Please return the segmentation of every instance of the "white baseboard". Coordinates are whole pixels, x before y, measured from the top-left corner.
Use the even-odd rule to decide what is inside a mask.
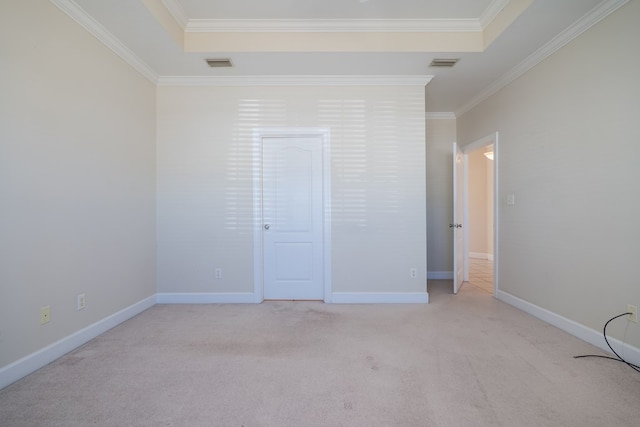
[[[430,280],[452,280],[453,278],[453,271],[429,271],[427,274],[427,279]]]
[[[261,301],[255,293],[245,293],[157,293],[157,304],[203,304],[226,303],[260,303]]]
[[[428,292],[410,292],[404,293],[382,292],[378,293],[366,292],[332,292],[331,302],[341,304],[368,304],[391,303],[414,303],[425,304],[429,302]]]
[[[10,364],[0,369],[0,389],[1,389],[52,362],[69,352],[77,348],[103,333],[142,312],[156,304],[156,294],[117,312],[45,347]]]
[[[496,297],[500,300],[505,302],[530,314],[550,324],[609,353],[611,352],[604,339],[602,332],[594,330],[574,321],[547,310],[498,289]],[[640,366],[640,349],[626,344],[615,338],[608,337],[608,339],[614,349],[629,362]]]

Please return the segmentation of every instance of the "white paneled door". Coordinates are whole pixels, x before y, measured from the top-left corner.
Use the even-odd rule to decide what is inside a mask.
[[[464,236],[463,232],[464,202],[464,155],[459,146],[454,141],[453,146],[453,222],[449,225],[453,230],[453,263],[454,267],[453,276],[453,293],[457,294],[464,281]]]
[[[309,136],[307,137],[263,137],[262,144],[263,222],[262,226],[263,240],[264,299],[308,300],[322,300],[324,296],[323,265],[323,192],[322,141],[321,137]]]

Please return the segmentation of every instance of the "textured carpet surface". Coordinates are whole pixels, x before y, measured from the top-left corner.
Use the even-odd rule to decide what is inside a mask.
[[[478,289],[466,285],[458,296],[449,295],[450,282],[430,282],[430,305],[332,305],[313,302],[268,302],[258,305],[158,305],[133,318],[29,376],[0,391],[0,425],[7,426],[385,426],[640,426],[640,375],[620,363],[599,359],[573,359],[573,355],[604,352],[497,300]]]

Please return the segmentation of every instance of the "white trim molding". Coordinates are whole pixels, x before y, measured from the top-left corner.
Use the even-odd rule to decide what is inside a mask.
[[[510,0],[493,0],[489,6],[482,14],[479,19],[480,24],[483,30],[493,21],[502,10],[506,7]]]
[[[158,76],[149,65],[148,65],[103,26],[88,14],[72,0],[50,0],[51,2],[84,28],[128,64],[150,81],[155,84],[158,82]]]
[[[157,82],[158,86],[426,86],[434,76],[414,75],[270,75],[253,75],[251,76],[165,76],[159,77]]]
[[[427,112],[426,115],[426,119],[429,120],[451,120],[451,119],[455,120],[456,118],[455,113],[451,112]]]
[[[8,365],[0,369],[0,389],[1,389],[52,362],[69,352],[77,348],[107,331],[129,319],[141,313],[156,304],[156,294],[140,301],[82,329],[47,346]]]
[[[493,95],[513,81],[553,54],[557,51],[619,8],[626,4],[630,0],[605,0],[580,19],[559,34],[505,74],[486,88],[455,112],[455,116],[459,117]]]
[[[173,17],[177,24],[184,30],[187,25],[189,20],[186,13],[183,8],[181,4],[178,0],[161,0],[164,6],[169,12]]]
[[[254,293],[248,292],[244,293],[240,292],[238,293],[157,293],[156,298],[157,304],[235,304],[256,303],[260,303],[261,299]]]
[[[594,330],[572,320],[566,318],[522,299],[500,290],[496,290],[496,298],[538,318],[572,335],[597,347],[611,354],[611,352],[604,339],[602,332]],[[619,354],[625,358],[628,362],[640,365],[640,349],[626,344],[619,340],[614,338],[608,337],[609,341]]]
[[[331,298],[331,303],[344,304],[379,304],[383,303],[404,304],[408,303],[415,304],[427,304],[429,300],[428,292],[408,292],[404,293],[400,292],[382,292],[378,293],[370,292],[333,292]]]
[[[352,32],[479,32],[485,29],[511,0],[493,0],[487,8],[478,19],[362,19],[323,19],[319,20],[303,19],[189,19],[184,9],[178,0],[161,0],[164,6],[174,18],[177,24],[186,32]]]

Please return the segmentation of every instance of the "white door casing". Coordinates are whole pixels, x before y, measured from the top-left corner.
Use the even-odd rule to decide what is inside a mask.
[[[457,294],[464,281],[464,259],[465,261],[463,224],[464,218],[464,156],[458,144],[454,142],[453,145],[453,220],[449,227],[453,229],[453,293]]]
[[[256,299],[317,300],[330,301],[331,288],[330,271],[330,213],[329,198],[330,187],[328,146],[329,134],[327,130],[286,129],[282,130],[258,130],[255,135],[257,168],[254,172],[254,212],[256,216],[254,236],[256,240],[254,246],[254,287]]]

